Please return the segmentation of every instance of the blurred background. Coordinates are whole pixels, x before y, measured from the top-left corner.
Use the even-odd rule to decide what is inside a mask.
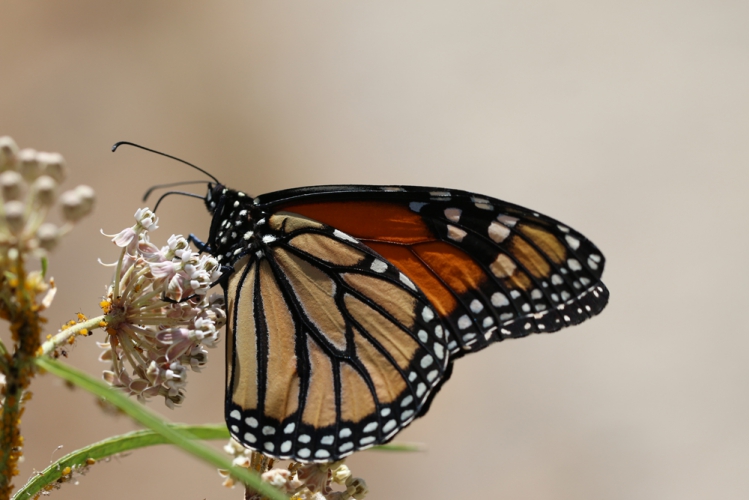
[[[749,3],[741,1],[456,1],[452,0],[132,2],[3,0],[0,11],[0,135],[12,135],[21,146],[63,153],[69,166],[68,188],[86,182],[98,192],[97,210],[68,236],[51,258],[50,270],[59,287],[47,334],[80,311],[92,317],[111,275],[97,260],[116,261],[117,250],[98,230],[112,234],[131,224],[145,188],[155,183],[202,178],[184,165],[134,149],[108,150],[116,140],[131,140],[178,156],[208,169],[229,186],[256,194],[302,185],[344,183],[434,185],[475,191],[533,208],[568,223],[592,239],[606,254],[611,303],[600,317],[558,334],[505,342],[461,361],[427,416],[413,423],[398,439],[424,443],[428,451],[416,454],[359,453],[347,462],[369,484],[371,500],[411,498],[616,499],[749,499],[749,339],[747,335],[749,176]],[[56,499],[134,498],[241,499],[242,491],[223,489],[217,471],[176,450],[161,445],[96,465],[79,483],[52,493]],[[22,426],[26,456],[16,486],[70,450],[136,427],[127,418],[105,415],[86,392],[70,390],[50,375],[36,379]],[[149,405],[175,421],[201,423],[222,421],[224,346],[214,350],[204,373],[190,373],[185,406],[171,412],[158,399]],[[207,235],[209,217],[200,201],[174,196],[160,208],[161,227],[152,237],[160,244],[172,233]],[[70,351],[68,362],[96,376],[108,366],[97,362],[99,331]]]

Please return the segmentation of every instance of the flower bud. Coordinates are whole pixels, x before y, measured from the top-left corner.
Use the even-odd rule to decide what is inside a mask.
[[[41,169],[37,157],[37,152],[33,149],[28,148],[20,151],[17,156],[19,166],[19,170],[24,179],[30,182],[37,178],[41,174]]]
[[[49,176],[56,180],[58,183],[62,183],[65,177],[65,163],[63,157],[58,153],[53,153],[41,152],[37,154],[37,159],[40,165],[40,172]]]
[[[53,223],[43,223],[37,231],[37,237],[39,241],[39,246],[44,249],[50,251],[56,246],[59,240],[59,230]]]
[[[19,201],[10,201],[5,203],[4,207],[6,222],[12,233],[17,234],[22,230],[25,224],[25,218],[24,216],[25,208],[23,203]]]
[[[50,207],[55,202],[56,196],[56,192],[57,182],[51,177],[46,175],[42,175],[34,181],[33,188],[34,195],[40,206]]]
[[[83,210],[86,210],[84,215],[88,215],[92,211],[95,199],[95,194],[94,190],[90,186],[84,185],[80,185],[75,188],[75,190],[79,195],[83,205]]]
[[[0,174],[0,186],[4,200],[8,201],[17,200],[21,197],[24,182],[22,177],[17,171],[9,170]]]
[[[79,186],[78,188],[64,192],[60,197],[64,218],[70,222],[76,222],[90,213],[93,205],[93,190],[86,186]]]
[[[16,156],[19,150],[18,146],[12,138],[8,136],[2,136],[0,139],[0,171],[2,171],[14,168],[16,163]]]

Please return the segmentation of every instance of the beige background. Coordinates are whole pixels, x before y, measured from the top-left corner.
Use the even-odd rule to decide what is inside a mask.
[[[51,328],[81,311],[92,316],[111,273],[95,260],[113,261],[117,251],[98,231],[115,232],[130,224],[142,192],[152,183],[201,178],[182,165],[132,149],[108,153],[114,140],[132,140],[181,156],[210,170],[227,184],[256,194],[301,185],[335,183],[388,183],[444,186],[476,191],[525,205],[563,220],[593,239],[607,255],[611,304],[599,318],[559,334],[503,343],[459,362],[428,416],[414,423],[398,439],[425,443],[429,451],[419,454],[360,453],[348,462],[370,484],[371,500],[411,498],[594,499],[749,499],[749,340],[747,336],[749,129],[749,3],[742,1],[671,1],[557,2],[361,0],[163,2],[39,1],[4,0],[0,6],[0,134],[10,134],[22,145],[64,153],[71,170],[69,185],[86,182],[99,193],[96,215],[82,223],[53,256],[50,268],[61,289],[50,315]],[[240,491],[222,489],[216,471],[175,450],[161,446],[96,466],[77,486],[68,485],[53,496],[60,499],[139,498],[240,499]],[[134,427],[127,419],[105,416],[87,395],[46,376],[37,380],[23,424],[27,447],[20,482],[65,452]],[[171,412],[158,402],[150,405],[175,421],[214,422],[222,420],[223,352],[217,349],[204,373],[191,375],[185,407]],[[174,198],[163,206],[157,242],[174,233],[206,235],[209,219],[199,201]],[[69,362],[93,374],[103,369],[92,337],[72,351]]]

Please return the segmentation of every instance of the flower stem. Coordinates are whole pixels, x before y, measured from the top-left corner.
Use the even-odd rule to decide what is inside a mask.
[[[3,366],[6,382],[3,392],[4,401],[0,426],[0,500],[8,500],[13,489],[12,478],[18,474],[17,463],[22,454],[23,439],[20,433],[19,423],[23,411],[24,393],[30,382],[35,370],[34,359],[40,346],[41,322],[33,291],[26,288],[24,263],[20,254],[14,262],[16,283],[12,284],[7,279],[1,284],[4,288],[9,286],[13,292],[13,300],[5,300],[0,307],[0,315],[10,321],[12,337],[16,348],[12,355],[6,351],[3,356],[5,362]]]
[[[50,339],[43,343],[41,347],[41,355],[46,355],[50,353],[67,342],[68,340],[79,332],[84,329],[90,330],[102,327],[101,324],[103,322],[107,323],[109,318],[105,315],[102,315],[83,322],[75,324],[55,335]]]

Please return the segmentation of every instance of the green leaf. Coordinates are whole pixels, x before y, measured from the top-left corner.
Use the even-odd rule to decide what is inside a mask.
[[[61,478],[66,467],[70,467],[73,471],[88,464],[88,460],[100,460],[124,452],[149,446],[170,443],[167,439],[151,430],[140,430],[109,438],[77,450],[61,458],[52,464],[43,471],[33,476],[28,483],[16,492],[13,498],[15,500],[26,500],[43,491],[44,487],[55,482]],[[227,439],[231,436],[224,424],[197,425],[169,424],[171,428],[190,436],[194,439],[214,440],[221,439]]]
[[[247,469],[233,466],[230,458],[226,455],[195,440],[193,435],[173,426],[144,406],[134,401],[123,393],[92,377],[70,366],[46,357],[37,357],[36,364],[41,368],[74,384],[104,399],[118,407],[132,418],[160,435],[167,441],[211,465],[217,468],[229,470],[231,475],[258,492],[272,500],[287,500],[286,496],[275,488],[261,481],[259,475]]]

